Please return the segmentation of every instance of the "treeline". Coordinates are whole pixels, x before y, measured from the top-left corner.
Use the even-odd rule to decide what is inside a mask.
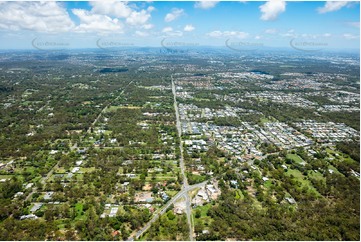
[[[210,209],[208,214],[213,220],[209,235],[200,235],[196,240],[224,240],[228,238],[233,238],[237,240],[358,240],[360,239],[359,208],[359,183],[356,178],[349,178],[338,175],[327,176],[327,193],[333,198],[331,204],[326,198],[320,198],[313,201],[309,200],[305,200],[298,202],[296,211],[285,204],[269,204],[266,208],[258,209],[248,200],[236,200],[232,191],[223,186],[221,198],[219,204]]]
[[[336,147],[341,151],[344,153],[348,154],[352,159],[358,162],[360,161],[360,142],[358,141],[355,141],[351,142],[341,142],[337,143]]]

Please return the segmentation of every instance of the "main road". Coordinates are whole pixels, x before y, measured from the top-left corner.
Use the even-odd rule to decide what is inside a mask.
[[[162,209],[158,210],[154,215],[152,219],[142,228],[137,232],[129,237],[128,240],[134,240],[134,236],[137,240],[141,235],[149,229],[152,223],[156,221],[160,216],[164,214],[171,204],[175,203],[179,198],[184,197],[186,204],[186,210],[187,220],[189,227],[189,238],[192,242],[193,238],[193,229],[191,217],[191,200],[188,193],[192,190],[196,188],[200,188],[204,186],[208,181],[203,182],[198,184],[190,185],[188,183],[187,177],[185,171],[184,159],[183,155],[182,136],[181,125],[179,113],[176,97],[176,90],[175,85],[173,80],[173,76],[171,76],[172,87],[172,91],[174,100],[174,106],[176,117],[176,125],[178,133],[180,154],[180,163],[181,173],[183,177],[183,185],[181,191],[178,193],[170,200],[164,205]]]
[[[173,76],[171,76],[172,87],[172,91],[174,100],[174,106],[176,117],[176,125],[178,133],[179,140],[180,158],[180,166],[183,178],[183,189],[186,190],[189,188],[187,177],[185,173],[186,169],[185,169],[183,153],[183,147],[182,136],[181,123],[179,113],[176,96],[176,88],[174,83]],[[189,238],[191,242],[193,239],[193,229],[191,217],[192,216],[191,211],[191,205],[190,198],[188,192],[184,194],[186,202],[186,211],[187,219],[189,227]]]
[[[194,189],[204,187],[207,183],[209,181],[204,181],[204,182],[188,186],[186,187],[188,188],[184,188],[179,192],[170,200],[159,210],[155,212],[153,218],[149,221],[147,223],[144,227],[139,230],[138,231],[135,235],[136,240],[137,239],[145,232],[149,229],[152,223],[156,221],[159,217],[165,213],[170,206],[170,205],[174,204],[177,200],[184,196],[188,196],[188,192],[189,192]],[[127,240],[131,240],[133,239],[132,236]]]

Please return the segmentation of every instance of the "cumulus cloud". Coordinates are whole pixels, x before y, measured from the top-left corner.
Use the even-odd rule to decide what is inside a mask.
[[[174,8],[170,13],[166,14],[165,19],[163,19],[167,22],[170,22],[175,20],[181,16],[184,15],[184,9],[180,9]]]
[[[148,30],[153,28],[155,26],[152,24],[146,24],[142,26],[142,28]]]
[[[132,9],[125,2],[113,1],[98,1],[94,2],[89,2],[92,7],[91,13],[92,12],[96,14],[100,14],[107,15],[119,18],[125,18],[129,16],[132,12]]]
[[[195,31],[195,27],[194,26],[190,24],[191,25],[187,25],[184,27],[184,31],[189,32],[193,31],[194,29]]]
[[[63,32],[71,30],[74,26],[74,24],[70,18],[66,10],[60,3],[54,2],[2,2],[0,9],[0,28],[5,29],[18,31],[19,30],[27,30],[43,32]]]
[[[131,25],[142,25],[146,24],[149,19],[151,18],[150,11],[146,10],[142,9],[144,10],[138,11],[140,12],[133,11],[130,15],[126,20],[126,24],[127,23]]]
[[[249,33],[236,31],[213,31],[211,32],[206,34],[210,37],[216,38],[227,37],[232,37],[236,38],[243,39],[247,38],[249,35]]]
[[[75,32],[97,32],[101,33],[108,32],[113,32],[122,33],[125,23],[130,26],[147,30],[153,28],[153,25],[148,22],[151,17],[151,12],[155,10],[154,6],[150,6],[144,9],[140,9],[135,5],[129,5],[125,2],[113,1],[104,1],[90,2],[91,10],[81,9],[73,9],[69,10],[79,19],[79,24],[75,25],[69,15],[68,10],[64,7],[62,3],[50,1],[44,2],[0,2],[0,29],[5,29],[18,31],[21,30],[28,30],[40,32],[55,32],[53,33],[74,31]]]
[[[125,18],[126,23],[133,26],[138,25],[143,28],[147,29],[151,28],[151,24],[146,24],[151,17],[151,12],[155,10],[154,6],[150,6],[146,9],[142,9],[141,11],[137,11],[133,9],[129,6],[127,2],[122,2],[116,1],[110,0],[112,1],[103,1],[91,2],[90,4],[92,7],[91,12],[95,14],[99,14],[111,17],[121,18]]]
[[[326,2],[324,6],[317,9],[319,13],[324,13],[336,11],[348,5],[349,5],[350,2],[345,1],[339,2],[333,2],[329,1],[331,2]]]
[[[271,0],[267,2],[259,7],[261,12],[262,12],[261,19],[261,20],[268,21],[277,19],[278,15],[285,11],[286,9],[286,4],[284,1],[280,0]]]
[[[122,28],[123,28],[123,24],[116,18],[113,19],[105,15],[95,14],[89,11],[82,9],[72,9],[73,14],[77,16],[79,18],[80,22],[80,24],[74,29],[78,32],[111,32],[116,31],[121,32]]]
[[[196,2],[194,6],[195,8],[208,9],[215,7],[218,3],[220,1],[200,1]]]

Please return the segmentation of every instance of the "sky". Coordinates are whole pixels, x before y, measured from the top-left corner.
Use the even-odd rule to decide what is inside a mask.
[[[52,49],[100,48],[144,46],[155,47],[168,47],[226,46],[237,49],[253,49],[267,47],[276,47],[302,49],[359,49],[360,43],[360,3],[356,1],[326,2],[319,1],[315,2],[307,1],[302,2],[274,0],[268,1],[213,1],[209,2],[179,1],[132,1],[126,2],[105,0],[93,2],[81,1],[45,1],[41,2],[23,1],[0,1],[0,49],[37,49],[41,50]]]

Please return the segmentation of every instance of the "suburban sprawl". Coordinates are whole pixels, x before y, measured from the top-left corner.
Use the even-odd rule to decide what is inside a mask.
[[[0,58],[0,240],[307,240],[360,240],[360,121],[359,54],[316,52],[305,53],[277,50],[243,53],[223,48],[187,49],[133,48],[124,50],[22,51],[3,51]]]

